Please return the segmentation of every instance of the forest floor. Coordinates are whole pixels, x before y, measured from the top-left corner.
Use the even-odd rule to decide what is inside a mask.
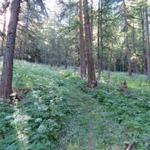
[[[13,86],[21,91],[29,91],[25,98],[21,101],[11,104],[0,102],[0,149],[5,150],[65,150],[121,150],[125,149],[126,145],[132,146],[132,149],[145,150],[150,150],[150,81],[148,81],[144,75],[133,75],[132,77],[128,77],[126,73],[111,73],[110,80],[108,77],[107,72],[103,72],[101,79],[101,83],[99,87],[95,89],[90,89],[87,87],[86,82],[81,80],[78,74],[73,72],[72,69],[65,70],[62,68],[52,68],[46,65],[34,64],[23,61],[15,61],[14,72]],[[126,80],[128,89],[120,93],[117,89],[123,80]]]

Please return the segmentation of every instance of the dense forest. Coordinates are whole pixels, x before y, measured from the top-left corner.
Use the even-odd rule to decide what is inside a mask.
[[[150,150],[150,0],[0,0],[0,149],[5,150],[108,150]]]

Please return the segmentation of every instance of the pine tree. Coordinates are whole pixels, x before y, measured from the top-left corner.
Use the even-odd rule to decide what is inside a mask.
[[[4,98],[8,98],[12,91],[12,87],[13,69],[13,62],[14,52],[15,44],[16,34],[18,19],[20,8],[20,4],[21,0],[12,0],[10,4],[10,18],[8,26],[7,36],[6,45],[4,52],[3,68],[2,72],[0,88],[0,95]]]
[[[95,75],[94,62],[93,57],[92,42],[92,37],[91,28],[91,24],[89,15],[88,0],[84,0],[84,15],[85,19],[84,17],[85,23],[85,35],[86,47],[87,57],[88,73],[88,85],[91,87],[96,86],[97,82],[96,81]]]

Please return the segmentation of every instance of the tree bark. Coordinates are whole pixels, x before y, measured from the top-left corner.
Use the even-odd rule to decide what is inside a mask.
[[[85,25],[85,35],[86,45],[87,57],[88,73],[88,83],[89,87],[93,87],[96,82],[95,74],[94,63],[92,49],[92,38],[91,29],[91,25],[89,15],[88,0],[84,0],[84,9]]]
[[[128,23],[126,15],[127,17],[126,6],[125,0],[123,0],[123,6],[124,12],[124,16],[125,30],[126,30],[125,33],[125,45],[127,53],[128,65],[128,75],[131,76],[132,76],[132,64],[130,58],[130,54],[131,52],[130,51],[128,39],[128,33],[127,35],[128,31],[127,27],[128,29]]]
[[[66,70],[68,67],[68,60],[67,62],[68,56],[68,49],[66,49],[65,52],[65,63],[64,66]]]
[[[84,34],[83,23],[84,25],[83,20],[83,11],[82,7],[83,9],[82,3],[83,5],[83,1],[81,0],[79,2],[80,7],[79,5],[80,10],[79,14],[80,20],[80,74],[82,79],[86,76],[86,72],[85,57],[85,43]]]
[[[94,16],[93,11],[93,0],[91,0],[91,38],[93,43],[93,20]]]
[[[4,52],[3,68],[2,72],[0,88],[0,93],[1,97],[5,98],[9,98],[9,97],[12,92],[12,87],[13,69],[13,63],[14,51],[15,45],[16,33],[18,20],[20,8],[20,1],[22,0],[11,0],[10,5],[10,18],[8,26],[7,36],[6,45]]]
[[[97,31],[98,29],[97,37],[97,58],[98,72],[98,74],[99,78],[102,70],[102,57],[100,55],[100,51],[102,51],[102,2],[103,1],[99,0],[98,5],[98,24],[97,22],[98,26],[98,27]]]
[[[146,56],[145,52],[146,54],[146,48],[145,44],[146,46],[145,33],[145,21],[144,17],[145,19],[144,11],[145,11],[143,7],[141,7],[141,29],[142,27],[141,34],[141,38],[142,36],[141,41],[142,43],[141,48],[143,52],[144,60],[144,68],[142,69],[142,73],[143,71],[145,75],[147,71],[145,70],[147,70],[146,67],[147,61],[145,57]]]
[[[148,13],[147,0],[145,0],[146,5],[145,8],[145,26],[146,32],[145,30],[146,34],[146,51],[147,53],[146,52],[147,60],[147,75],[149,80],[150,78],[150,52],[149,39],[149,26]]]

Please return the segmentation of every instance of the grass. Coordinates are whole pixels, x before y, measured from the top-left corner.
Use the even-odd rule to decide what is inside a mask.
[[[22,61],[15,61],[13,85],[16,88],[25,89],[27,88],[32,90],[26,95],[24,100],[13,105],[6,104],[1,102],[0,107],[0,149],[13,150],[26,150],[30,149],[45,150],[92,150],[120,150],[125,148],[125,143],[133,144],[131,149],[148,150],[150,145],[150,104],[149,100],[150,94],[150,83],[144,75],[136,75],[129,77],[124,73],[111,73],[111,77],[109,82],[107,82],[107,72],[102,73],[100,88],[92,89],[87,88],[85,81],[80,80],[79,76],[73,73],[71,69],[67,70],[60,69],[38,64],[33,64]],[[116,90],[119,83],[125,80],[127,81],[128,88],[128,92],[121,93]]]

